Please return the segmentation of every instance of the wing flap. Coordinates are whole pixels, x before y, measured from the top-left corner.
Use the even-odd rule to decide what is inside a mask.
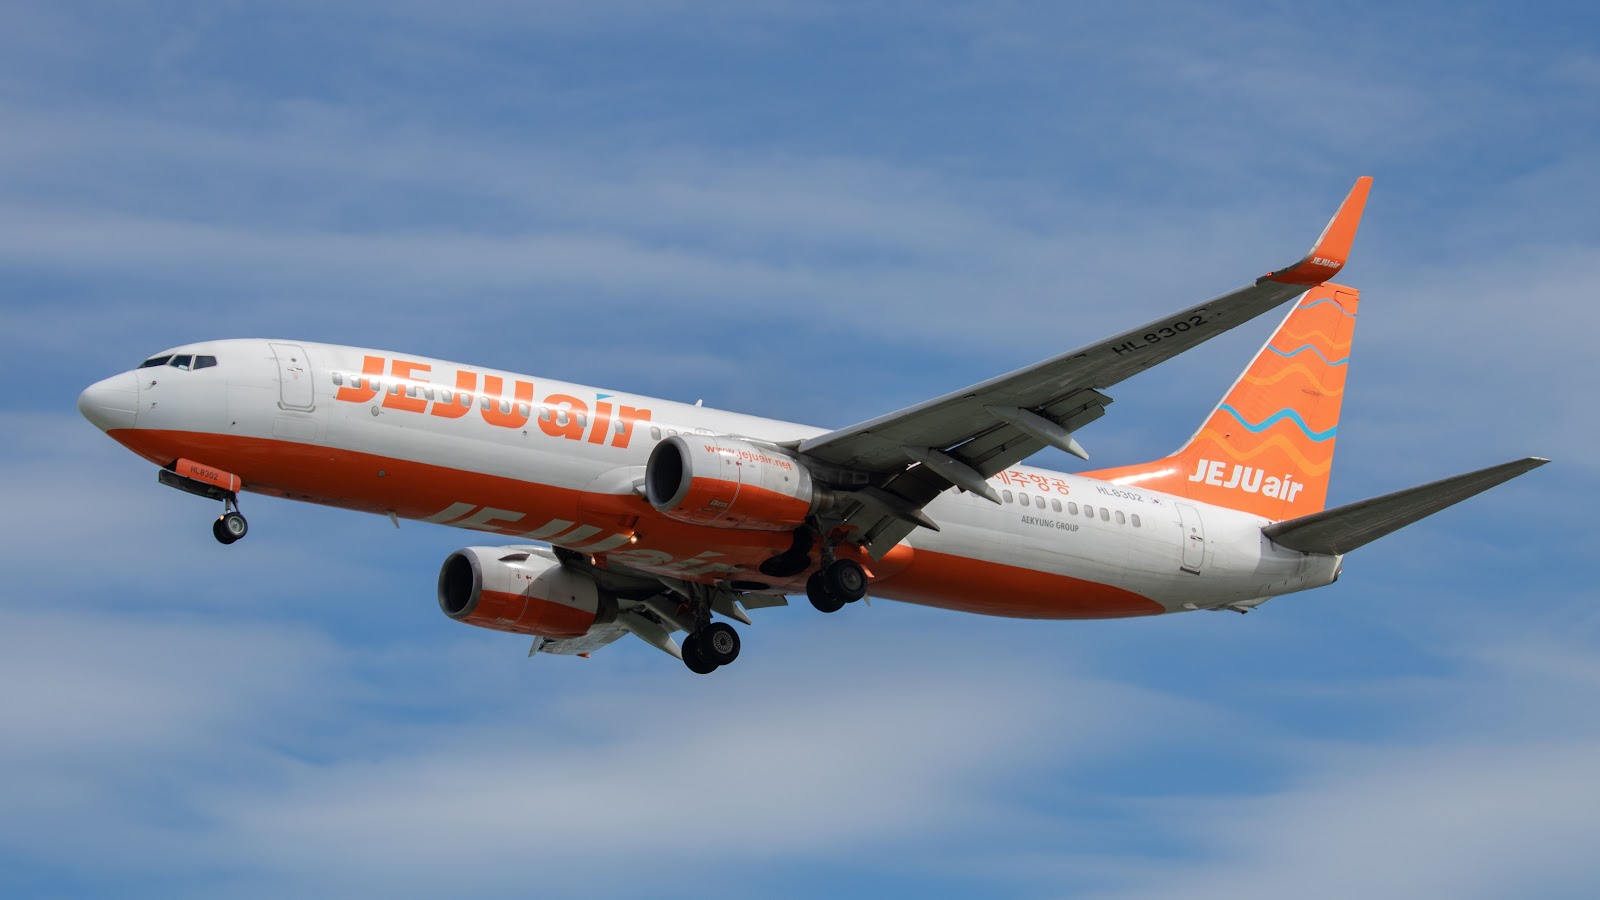
[[[629,633],[627,629],[614,622],[594,627],[579,637],[554,639],[546,638],[536,638],[528,654],[542,653],[556,655],[582,655],[590,653],[618,640]]]
[[[873,504],[861,504],[847,511],[842,517],[843,524],[855,527],[861,535],[861,542],[873,558],[879,558],[920,524],[905,513],[905,508],[920,509],[954,484],[926,466],[916,465],[893,476],[881,487],[881,492],[891,495],[899,509],[884,510]],[[977,470],[984,478],[989,478],[1043,449],[1046,443],[1007,423],[1002,422],[949,451],[949,455]],[[1080,391],[1044,407],[1042,417],[1071,433],[1100,418],[1112,400],[1098,391]]]
[[[1279,545],[1306,553],[1339,554],[1348,552],[1547,463],[1548,459],[1529,457],[1266,526],[1262,533]]]

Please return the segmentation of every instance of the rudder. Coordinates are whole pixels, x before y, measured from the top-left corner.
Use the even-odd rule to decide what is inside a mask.
[[[1149,463],[1085,473],[1089,477],[1157,490],[1211,504],[1241,510],[1279,521],[1321,511],[1325,505],[1359,297],[1356,289],[1325,282],[1307,291],[1190,440],[1175,454]]]

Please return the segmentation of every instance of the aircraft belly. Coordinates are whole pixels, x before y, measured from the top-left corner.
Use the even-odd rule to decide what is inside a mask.
[[[1040,618],[1111,617],[1210,608],[1312,586],[1302,556],[1262,547],[1258,518],[1201,505],[1208,523],[1204,541],[1204,565],[1198,573],[1185,566],[1183,543],[1189,539],[1173,505],[1161,496],[1142,495],[1141,506],[1123,506],[1122,524],[1096,517],[992,503],[967,495],[953,493],[942,496],[928,509],[944,530],[913,534],[916,555],[909,570],[874,589],[877,594],[918,603],[987,614]],[[1085,502],[1107,502],[1087,489],[1094,483],[1069,477],[1071,495]],[[1130,512],[1138,508],[1142,524],[1132,528]],[[960,573],[945,560],[961,560],[968,570]]]
[[[1013,506],[999,506],[963,494],[943,497],[930,511],[941,525],[942,532],[917,532],[911,539],[916,551],[909,569],[874,588],[875,594],[914,603],[985,614],[1032,618],[1106,618],[1158,614],[1169,608],[1153,598],[1152,587],[1122,563],[1132,551],[1126,540],[1063,516],[1024,516]],[[1058,527],[1077,524],[1077,530]]]

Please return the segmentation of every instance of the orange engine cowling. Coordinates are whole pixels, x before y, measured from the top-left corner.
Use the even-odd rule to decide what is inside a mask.
[[[793,457],[728,436],[688,434],[669,437],[655,447],[648,461],[645,477],[646,498],[657,511],[679,521],[716,527],[775,531],[788,530],[802,524],[820,501],[809,472]]]
[[[593,625],[614,620],[616,613],[615,601],[601,596],[593,579],[565,568],[556,560],[535,549],[480,547],[467,547],[449,555],[441,569],[438,584],[439,603],[444,613],[455,620],[490,629],[551,638],[569,638],[584,635]]]

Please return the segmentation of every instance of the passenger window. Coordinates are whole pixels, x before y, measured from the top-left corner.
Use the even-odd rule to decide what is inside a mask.
[[[576,413],[576,420],[579,427],[587,427],[587,416],[583,413]]]
[[[1018,492],[1018,501],[1022,506],[1027,506],[1030,502],[1028,494],[1024,492]]]
[[[197,369],[213,367],[217,365],[217,360],[215,356],[205,355],[195,356],[194,368]]]
[[[1052,498],[1050,502],[1051,506],[1053,512],[1060,513],[1062,510],[1062,503],[1057,499]]]
[[[332,381],[335,386],[343,386],[343,374],[337,371],[332,373]]]
[[[1101,520],[1109,522],[1110,520],[1109,510],[1102,506],[1099,510],[1099,516]]]
[[[676,430],[668,428],[666,432],[668,436],[675,436],[679,433]]]
[[[470,408],[472,404],[472,396],[466,392],[459,395],[460,405],[467,408]]]
[[[1123,512],[1119,510],[1115,513],[1117,525],[1122,525],[1126,524],[1126,520],[1125,516]]]
[[[660,441],[662,437],[661,429],[653,425],[650,429],[651,440]],[[621,420],[619,420],[617,424],[621,425]]]
[[[192,364],[192,355],[176,355],[170,358],[168,365],[175,368],[186,371],[190,369]]]
[[[1009,504],[1014,502],[1014,498],[1012,492],[1008,490],[1002,491],[1002,496],[1005,503]]]
[[[490,411],[493,407],[493,398],[486,396],[482,396],[480,406],[483,411]]]
[[[1046,507],[1046,498],[1041,495],[1039,495],[1034,498],[1036,507],[1042,509]]]
[[[1091,505],[1085,504],[1083,507],[1083,513],[1086,517],[1093,518],[1095,514],[1094,509]]]
[[[169,356],[161,356],[148,359],[141,364],[140,368],[165,366],[171,358],[170,354]]]
[[[512,405],[511,401],[502,398],[499,403],[500,412],[508,416],[512,410]]]
[[[440,388],[440,403],[447,405],[454,403],[454,394],[450,389]]]
[[[527,404],[518,403],[516,406],[519,415],[525,418],[529,417],[531,414],[531,407]]]
[[[569,420],[568,412],[565,410],[560,410],[556,412],[555,419],[557,425],[563,427],[567,425]]]
[[[551,421],[552,415],[550,408],[541,406],[539,410],[539,419],[542,421],[547,422]]]
[[[1067,505],[1068,513],[1072,515],[1079,515],[1079,510],[1078,505],[1074,502],[1069,501]]]
[[[619,435],[623,433],[625,429],[625,422],[621,418],[613,420],[612,424],[614,432]]]
[[[388,394],[398,396],[401,390],[402,385],[397,382],[388,386]]]
[[[1131,520],[1133,527],[1137,528],[1141,527],[1141,522],[1139,514],[1134,514],[1131,516]]]

